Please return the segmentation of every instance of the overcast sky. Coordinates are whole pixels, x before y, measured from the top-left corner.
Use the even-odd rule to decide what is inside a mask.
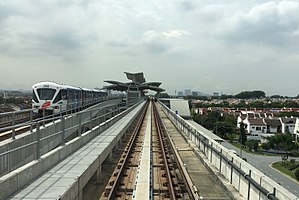
[[[268,95],[278,94],[280,95],[297,96],[299,92],[298,82],[299,76],[299,1],[231,0],[158,0],[145,1],[125,0],[10,0],[0,2],[0,89],[30,89],[33,84],[40,81],[49,80],[70,85],[92,88],[107,85],[102,81],[107,80],[127,81],[124,72],[143,72],[147,81],[160,81],[168,93],[172,94],[176,91],[190,89],[206,93],[219,92],[227,94],[235,94],[245,90],[263,90]]]

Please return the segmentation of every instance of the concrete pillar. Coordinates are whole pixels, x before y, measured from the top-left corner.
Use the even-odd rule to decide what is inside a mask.
[[[79,189],[78,198],[78,200],[83,200],[83,189]]]
[[[96,178],[98,181],[101,177],[102,164],[100,164],[96,172]]]
[[[117,144],[113,147],[113,151],[117,151],[119,146],[119,140],[115,143]]]

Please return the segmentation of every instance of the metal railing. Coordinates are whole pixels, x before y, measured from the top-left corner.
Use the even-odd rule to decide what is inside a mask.
[[[13,140],[0,142],[0,177],[35,159],[40,159],[41,156],[47,153],[60,145],[64,145],[68,138],[78,136],[80,137],[83,131],[92,129],[95,126],[103,122],[121,112],[123,108],[117,106],[121,101],[113,100],[110,104],[106,103],[107,105],[99,104],[92,108],[84,111],[68,115],[53,116],[53,117],[36,121],[28,122],[14,126],[14,128],[26,125],[29,125],[35,127],[32,131]],[[51,122],[48,125],[47,122]]]
[[[13,137],[12,139],[16,138],[14,137],[15,129],[20,127],[24,125],[24,122],[31,122],[28,124],[32,124],[38,121],[43,120],[47,118],[55,118],[59,115],[70,114],[72,114],[85,109],[94,105],[102,102],[107,100],[105,100],[90,100],[83,105],[81,104],[83,103],[75,102],[65,105],[61,105],[59,107],[60,111],[59,113],[49,114],[48,116],[45,109],[42,110],[41,115],[37,113],[35,113],[36,109],[26,109],[19,111],[0,113],[0,133],[5,131],[12,130]],[[109,98],[108,100],[117,99],[123,99],[121,98]],[[68,107],[67,108],[66,110],[62,110],[64,106]],[[30,129],[32,132],[32,127]]]

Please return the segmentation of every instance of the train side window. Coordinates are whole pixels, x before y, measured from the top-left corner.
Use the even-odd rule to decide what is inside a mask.
[[[67,91],[67,96],[69,103],[72,102],[72,98],[73,94],[72,96],[72,91],[73,90],[69,89]]]
[[[62,100],[67,100],[67,91],[65,90],[61,90],[61,94]]]

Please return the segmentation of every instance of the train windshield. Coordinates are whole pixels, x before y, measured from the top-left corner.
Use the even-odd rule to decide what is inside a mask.
[[[37,89],[38,97],[39,95],[40,100],[48,100],[53,99],[54,95],[56,91],[55,89],[44,88],[42,89]]]

